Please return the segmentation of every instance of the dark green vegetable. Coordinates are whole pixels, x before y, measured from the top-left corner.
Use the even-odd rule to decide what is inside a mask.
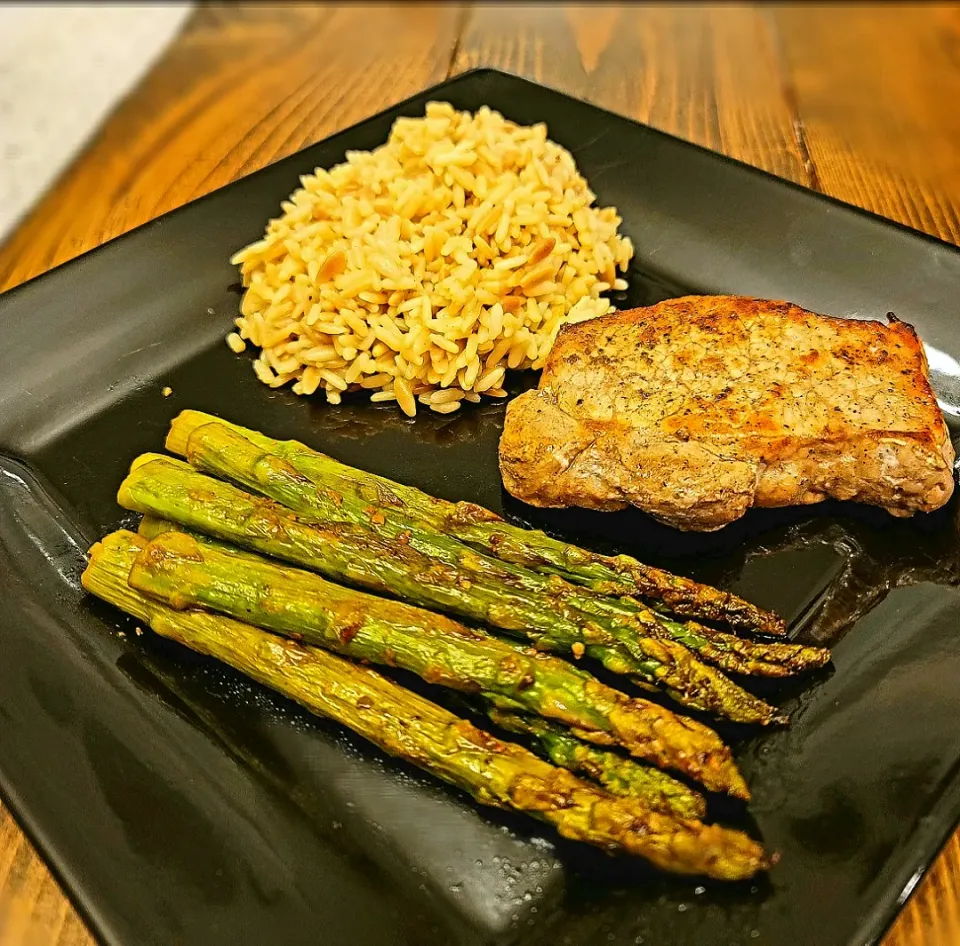
[[[531,638],[540,649],[559,652],[584,651],[615,672],[631,674],[663,688],[683,704],[747,723],[781,722],[775,709],[698,660],[683,646],[671,640],[637,636],[636,627],[605,619],[603,614],[585,615],[569,600],[576,589],[562,580],[514,570],[445,536],[411,530],[394,532],[383,515],[373,514],[370,527],[352,523],[307,521],[276,502],[253,495],[201,473],[180,461],[148,453],[136,460],[118,492],[118,502],[127,509],[166,518],[219,539],[314,570],[336,581],[343,581],[427,607],[436,608]]]
[[[758,844],[741,832],[660,814],[633,799],[618,798],[543,761],[521,747],[494,738],[425,699],[391,682],[375,671],[314,648],[307,647],[219,615],[201,611],[177,611],[138,594],[126,583],[130,568],[142,550],[143,540],[131,533],[118,532],[93,547],[82,581],[86,589],[148,624],[157,633],[220,660],[297,701],[315,713],[341,722],[389,753],[409,761],[468,792],[479,802],[526,812],[553,825],[560,834],[607,850],[642,856],[663,870],[736,881],[768,868],[775,858],[768,858]]]
[[[775,615],[733,595],[647,565],[625,555],[602,556],[553,538],[539,531],[521,528],[506,522],[490,511],[470,503],[453,503],[430,496],[417,489],[347,466],[296,441],[280,441],[201,412],[184,410],[173,422],[165,445],[172,452],[185,457],[189,438],[196,428],[210,422],[220,423],[248,438],[264,450],[288,462],[293,469],[319,487],[327,486],[345,494],[352,494],[375,506],[389,505],[411,517],[501,559],[544,572],[555,573],[608,595],[637,595],[682,616],[724,622],[735,628],[779,635],[786,631],[783,622]]]
[[[488,703],[487,713],[492,721],[506,731],[531,737],[551,762],[566,769],[587,775],[613,794],[638,798],[654,809],[685,818],[702,818],[707,806],[702,795],[658,769],[643,765],[608,750],[583,742],[562,726],[540,718],[502,708],[495,702]]]
[[[727,748],[711,729],[645,700],[631,699],[563,660],[514,645],[431,612],[336,585],[316,575],[216,543],[206,542],[180,532],[162,532],[147,544],[131,568],[128,581],[132,588],[178,608],[205,607],[269,630],[364,661],[403,668],[430,682],[462,691],[503,695],[530,712],[554,719],[572,727],[581,738],[620,745],[632,754],[661,766],[684,772],[712,789],[746,797],[747,790]]]
[[[536,716],[529,716],[524,705],[498,694],[486,693],[480,699],[480,706],[498,726],[506,730],[534,737],[541,750],[551,762],[574,772],[585,772],[613,793],[637,797],[653,808],[682,817],[699,818],[707,811],[703,795],[660,770],[578,739],[569,729]],[[149,540],[165,533],[182,531],[180,527],[169,521],[146,516],[140,522],[139,535]],[[217,541],[198,533],[191,533],[200,544],[221,545]],[[154,669],[156,675],[162,675],[168,687],[176,685],[162,669]]]
[[[321,482],[300,472],[296,466],[226,423],[215,420],[192,428],[183,451],[193,467],[233,482],[278,501],[299,514],[314,517],[322,522],[348,521],[394,537],[408,533],[419,537],[424,534],[439,538],[436,527],[429,521],[411,517],[409,507],[399,508],[395,502],[376,502],[370,491],[340,490],[341,476],[332,483]],[[611,598],[590,589],[548,579],[512,562],[500,562],[500,568],[517,578],[524,579],[532,592],[559,596],[562,591],[566,604],[603,621],[617,625],[611,629],[623,643],[638,635],[676,641],[726,671],[774,677],[781,677],[826,665],[830,657],[829,650],[788,643],[767,643],[749,640],[691,622],[684,624],[659,614],[627,596]],[[368,475],[355,470],[353,481]],[[445,549],[452,544],[447,536]],[[333,462],[321,456],[324,464]]]

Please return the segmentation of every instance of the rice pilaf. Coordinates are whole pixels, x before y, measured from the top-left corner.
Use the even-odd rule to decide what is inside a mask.
[[[616,232],[621,221],[615,208],[594,208],[595,198],[568,151],[547,139],[546,125],[518,126],[485,106],[472,115],[436,101],[427,105],[425,118],[397,118],[386,144],[370,152],[347,152],[345,163],[300,178],[302,187],[281,205],[282,216],[270,221],[263,239],[238,252],[231,261],[240,265],[245,292],[236,331],[226,339],[233,352],[242,352],[247,341],[262,349],[253,364],[259,380],[275,388],[293,382],[292,391],[308,396],[322,389],[328,401],[338,403],[347,390],[370,390],[372,401],[395,401],[407,415],[414,416],[418,401],[443,414],[458,410],[461,401],[503,396],[507,369],[540,368],[562,324],[606,314],[612,307],[603,293],[627,287],[616,271],[626,270],[634,250],[629,240]]]

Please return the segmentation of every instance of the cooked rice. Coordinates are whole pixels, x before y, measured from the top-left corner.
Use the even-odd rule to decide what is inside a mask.
[[[370,152],[347,152],[345,163],[301,177],[302,187],[280,206],[284,215],[269,222],[264,238],[235,254],[246,290],[228,346],[239,354],[247,341],[262,349],[253,364],[258,379],[274,388],[293,382],[293,392],[310,396],[321,389],[333,404],[348,390],[370,390],[372,401],[393,401],[411,417],[419,402],[443,414],[486,396],[503,397],[506,371],[541,367],[561,325],[605,314],[613,308],[603,293],[626,288],[616,269],[625,270],[634,252],[629,239],[616,233],[621,220],[614,207],[600,208],[569,152],[547,139],[546,125],[518,126],[485,106],[474,115],[437,102],[427,104],[425,118],[396,120],[386,144]]]

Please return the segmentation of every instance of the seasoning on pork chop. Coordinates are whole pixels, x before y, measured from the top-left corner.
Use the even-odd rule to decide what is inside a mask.
[[[741,517],[751,505],[768,507],[815,503],[829,497],[872,504],[903,517],[940,507],[952,496],[954,450],[929,382],[925,355],[913,327],[890,316],[890,324],[821,316],[788,303],[732,296],[691,296],[564,326],[543,369],[539,390],[523,393],[509,405],[500,446],[500,467],[506,489],[515,497],[536,506],[580,506],[611,511],[633,504],[678,529],[713,531]]]

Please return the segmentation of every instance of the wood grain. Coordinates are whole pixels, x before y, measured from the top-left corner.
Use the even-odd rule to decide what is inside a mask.
[[[812,182],[794,130],[794,116],[783,93],[775,46],[766,20],[754,7],[732,6],[607,7],[580,6],[523,8],[507,19],[497,7],[481,7],[473,11],[460,42],[455,65],[457,72],[480,65],[491,65],[528,76],[589,101],[808,186]]]
[[[330,134],[452,73],[485,64],[508,69],[946,239],[960,241],[960,38],[960,9],[955,6],[901,5],[677,6],[462,6],[438,5],[348,6],[223,4],[203,6],[139,88],[118,108],[87,149],[0,251],[0,289],[11,287],[167,211]],[[0,808],[0,946],[88,946],[93,940],[7,812]],[[956,946],[960,940],[960,838],[955,834],[884,940],[884,946]]]
[[[75,911],[64,896],[43,863],[26,840],[7,810],[0,806],[0,945],[5,946],[93,946],[94,940]]]
[[[798,123],[817,173],[820,188],[845,200],[960,244],[957,197],[960,172],[960,112],[955,103],[960,100],[960,7],[892,3],[864,9],[837,5],[820,9],[815,19],[801,8],[772,8],[767,14],[778,37],[787,86],[798,113]]]

